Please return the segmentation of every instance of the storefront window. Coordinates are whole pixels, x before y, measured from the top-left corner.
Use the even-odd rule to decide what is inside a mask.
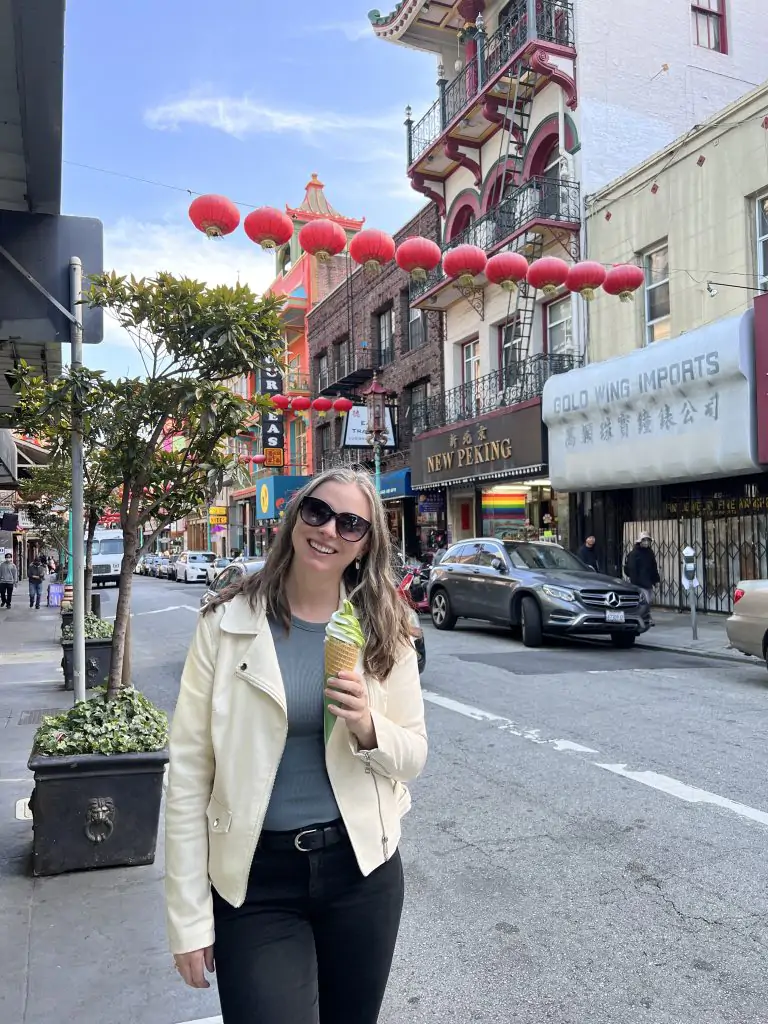
[[[763,291],[768,291],[768,192],[757,200],[756,208],[757,218],[757,262],[758,284]]]
[[[645,294],[646,340],[648,344],[661,340],[668,340],[671,333],[668,247],[665,245],[645,255]]]
[[[549,303],[546,308],[547,353],[554,355],[573,355],[572,330],[572,309],[571,298],[568,296],[562,299]]]
[[[477,380],[479,376],[480,364],[479,341],[477,339],[464,345],[462,350],[463,364],[463,379],[464,383],[468,384]]]

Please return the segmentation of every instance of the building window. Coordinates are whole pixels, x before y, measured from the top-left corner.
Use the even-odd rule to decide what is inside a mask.
[[[645,298],[646,340],[647,344],[670,338],[671,327],[670,322],[670,297],[668,247],[666,245],[646,254],[644,258],[645,278]]]
[[[758,286],[762,291],[768,291],[768,193],[757,199],[756,205],[757,227],[756,233],[757,241],[757,264]]]
[[[291,461],[292,467],[297,474],[308,473],[309,469],[307,455],[307,426],[305,420],[296,418],[291,421],[290,431],[291,435]]]
[[[390,308],[377,316],[379,351],[379,364],[382,366],[389,365],[394,358],[393,310]]]
[[[479,340],[476,339],[462,346],[462,373],[463,383],[469,384],[475,381],[479,378],[480,363]]]
[[[727,53],[724,0],[693,0],[692,4],[693,34],[695,45],[722,53]]]
[[[573,355],[572,336],[572,309],[571,298],[568,296],[550,303],[545,307],[546,329],[546,351],[552,355]]]
[[[320,448],[323,455],[325,455],[331,451],[331,435],[330,424],[324,424],[318,431],[320,438]]]
[[[421,383],[412,385],[409,389],[411,430],[413,436],[422,433],[428,429],[427,401],[428,399],[428,382]]]
[[[501,340],[500,363],[504,388],[511,386],[516,382],[521,357],[522,333],[520,321],[516,316],[513,321],[501,327]]]
[[[328,354],[327,351],[321,354],[317,359],[318,390],[322,390],[329,386],[328,358]]]
[[[424,313],[418,309],[410,308],[409,313],[408,336],[408,347],[409,351],[413,351],[419,348],[424,344],[426,337],[426,323]]]

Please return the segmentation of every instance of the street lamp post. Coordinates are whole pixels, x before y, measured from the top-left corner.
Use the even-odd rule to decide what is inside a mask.
[[[375,374],[370,383],[366,388],[360,390],[359,394],[364,398],[367,410],[367,418],[368,428],[366,437],[374,452],[375,482],[376,491],[380,494],[381,470],[381,449],[385,447],[389,440],[389,434],[386,423],[386,401],[388,392],[378,383]]]

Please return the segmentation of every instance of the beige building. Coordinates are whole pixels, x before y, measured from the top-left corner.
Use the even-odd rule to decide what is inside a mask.
[[[604,264],[634,262],[644,267],[644,283],[630,303],[603,293],[586,306],[586,365],[547,381],[542,396],[542,417],[548,429],[550,477],[554,488],[571,493],[572,535],[596,535],[604,568],[620,576],[626,556],[643,530],[652,534],[660,578],[655,601],[678,608],[688,599],[681,581],[682,549],[691,545],[697,554],[701,609],[729,612],[738,580],[768,577],[768,398],[763,384],[768,370],[762,354],[768,351],[768,82],[586,200],[586,255]]]
[[[608,359],[658,341],[664,341],[750,309],[756,288],[768,288],[768,81],[586,200],[586,257],[604,263],[643,262],[647,285],[635,303],[618,303],[604,294],[590,305],[588,356],[590,362]]]

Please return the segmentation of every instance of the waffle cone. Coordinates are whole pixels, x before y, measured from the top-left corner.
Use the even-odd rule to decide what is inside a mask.
[[[331,636],[326,639],[324,648],[326,677],[336,677],[339,671],[354,671],[357,664],[359,649],[356,645],[343,642]]]

